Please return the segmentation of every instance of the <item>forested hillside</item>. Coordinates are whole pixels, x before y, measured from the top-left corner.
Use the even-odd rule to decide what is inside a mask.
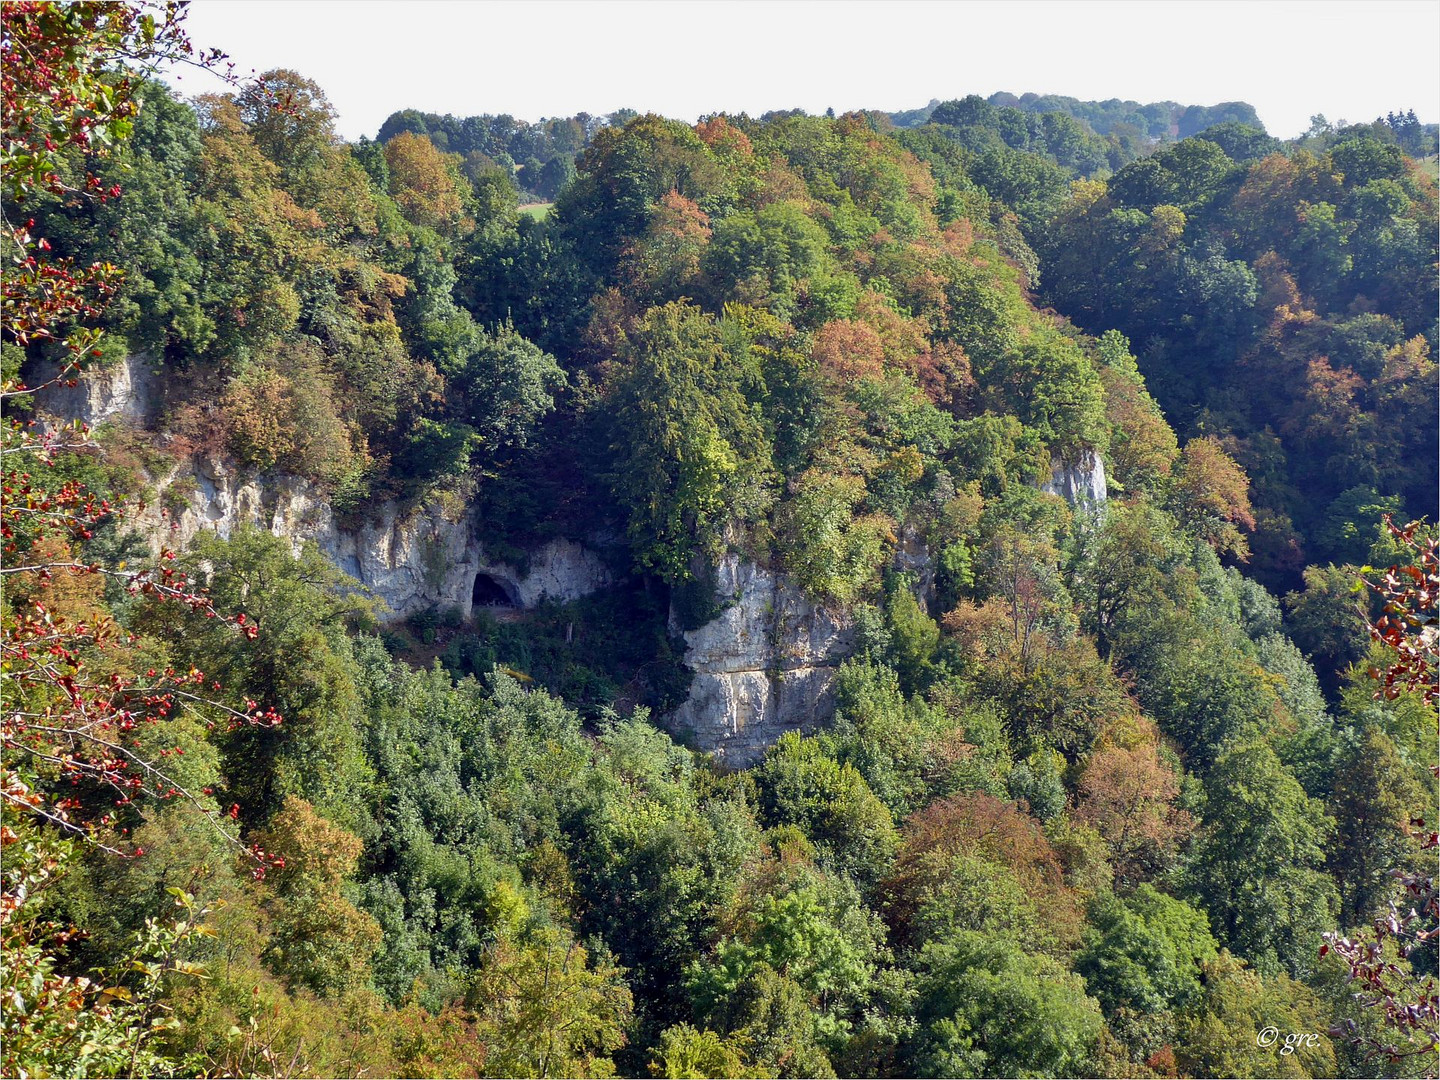
[[[1436,515],[1437,194],[1405,116],[1281,142],[1251,124],[1255,114],[1003,95],[938,103],[923,116],[710,115],[694,125],[649,114],[542,121],[395,112],[373,140],[345,143],[322,87],[291,70],[184,101],[146,65],[195,53],[177,23],[112,4],[6,5],[4,497],[3,1071],[6,1076],[1422,1076],[1435,1065],[1434,530],[1386,527]],[[472,604],[396,611],[263,507],[278,485],[299,485],[342,529],[443,511],[512,567],[559,539],[602,552],[604,580],[580,599],[528,601],[476,577]],[[803,615],[796,642],[831,633],[814,708],[747,763],[674,720],[695,698],[697,638],[749,603],[722,568],[766,575]],[[88,432],[62,425],[65,402],[120,373],[143,373],[151,398]],[[246,478],[262,508],[178,545],[154,521],[221,520],[216,469]],[[795,690],[788,639],[765,643],[767,707]]]
[[[1177,137],[1185,138],[1217,125],[1231,123],[1263,128],[1254,108],[1246,102],[1228,102],[1212,106],[1184,105],[1171,101],[1143,103],[1127,100],[1085,101],[1063,95],[997,92],[985,99],[985,103],[995,108],[1040,115],[1062,114],[1084,123],[1096,134],[1135,137],[1159,141]],[[889,114],[898,127],[908,127],[935,120],[935,111],[945,103],[933,99],[925,108]]]

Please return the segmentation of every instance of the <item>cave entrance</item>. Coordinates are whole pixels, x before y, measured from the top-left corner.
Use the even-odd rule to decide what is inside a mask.
[[[484,573],[476,575],[472,590],[472,606],[477,608],[482,607],[495,607],[512,608],[518,605],[507,586],[496,578]]]

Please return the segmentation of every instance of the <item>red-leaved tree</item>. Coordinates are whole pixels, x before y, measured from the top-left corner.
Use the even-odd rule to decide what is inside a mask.
[[[78,798],[52,794],[65,788],[107,788],[121,808],[143,795],[195,799],[158,764],[138,755],[126,735],[184,709],[204,708],[210,723],[277,724],[279,717],[252,707],[224,704],[202,671],[128,671],[98,659],[133,640],[100,605],[78,617],[48,602],[58,575],[116,579],[125,590],[218,616],[204,595],[171,565],[173,553],[163,551],[155,566],[120,571],[77,557],[98,528],[126,512],[71,480],[54,480],[57,455],[86,448],[89,434],[82,428],[46,430],[10,414],[0,434],[0,576],[7,599],[0,628],[4,706],[0,720],[5,800],[59,828],[117,848],[99,838],[114,814],[77,820]],[[37,197],[108,200],[121,196],[119,187],[104,187],[86,164],[129,137],[138,108],[136,82],[166,65],[189,63],[235,79],[221,52],[197,52],[182,27],[186,4],[26,2],[4,4],[0,96],[4,119],[0,163],[7,217],[20,216]],[[0,406],[76,374],[97,351],[100,332],[93,324],[124,277],[116,267],[51,257],[49,244],[28,219],[4,229],[7,260],[0,331],[5,342],[59,362],[46,383],[27,387],[15,373],[0,383]],[[241,614],[232,620],[237,633],[255,635]]]
[[[1345,964],[1358,1001],[1382,1012],[1385,1038],[1363,1033],[1353,1020],[1331,1031],[1332,1036],[1348,1037],[1362,1046],[1368,1057],[1396,1062],[1423,1054],[1433,1058],[1440,1046],[1440,992],[1437,988],[1433,954],[1440,937],[1440,897],[1433,872],[1393,871],[1399,895],[1368,929],[1351,937],[1338,932],[1326,934],[1320,954],[1335,953]],[[1405,557],[1383,571],[1367,570],[1363,585],[1381,601],[1381,615],[1368,621],[1372,638],[1386,647],[1392,658],[1383,668],[1372,668],[1368,674],[1379,683],[1374,696],[1392,701],[1404,694],[1416,694],[1432,709],[1440,700],[1440,622],[1437,618],[1437,600],[1440,596],[1440,565],[1436,531],[1417,521],[1398,527],[1387,514],[1383,524]],[[1422,849],[1433,853],[1440,843],[1431,809],[1412,818],[1410,828],[1419,835]],[[1428,956],[1427,970],[1417,972],[1417,961]]]
[[[106,588],[222,618],[164,551],[152,566],[109,567],[84,555],[97,530],[126,512],[67,476],[66,456],[87,450],[88,434],[81,426],[53,431],[16,417],[18,399],[57,382],[72,382],[98,350],[97,322],[124,277],[116,267],[56,257],[28,214],[38,200],[108,200],[120,197],[120,188],[103,186],[89,166],[130,135],[138,106],[137,82],[169,64],[190,63],[233,78],[220,53],[198,53],[182,30],[183,3],[56,2],[15,1],[0,6],[0,110],[0,194],[5,202],[0,252],[5,264],[0,334],[8,356],[0,394],[0,672],[0,1066],[3,1075],[143,1075],[152,1070],[148,1038],[163,1025],[161,986],[170,973],[187,971],[180,947],[204,927],[190,897],[174,889],[183,916],[172,923],[151,922],[125,970],[98,979],[64,973],[57,958],[75,931],[46,918],[42,896],[61,877],[76,845],[90,845],[124,858],[143,856],[125,826],[140,799],[188,801],[260,875],[275,860],[241,840],[235,817],[171,777],[162,752],[147,754],[142,733],[158,734],[179,711],[196,710],[208,724],[275,725],[281,718],[246,701],[225,702],[220,688],[201,671],[145,666],[138,643],[108,611]],[[17,355],[53,365],[39,385],[26,386],[9,358]],[[237,634],[254,636],[255,627],[240,614],[228,620]]]

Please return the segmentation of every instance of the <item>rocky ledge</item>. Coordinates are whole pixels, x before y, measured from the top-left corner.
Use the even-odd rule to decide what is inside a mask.
[[[357,525],[343,526],[309,480],[282,474],[261,478],[241,472],[219,458],[205,458],[180,466],[157,481],[161,503],[172,507],[167,517],[152,505],[134,523],[157,547],[162,543],[184,548],[203,530],[227,537],[242,524],[254,525],[290,541],[295,550],[310,540],[337,566],[387,603],[387,617],[402,617],[433,607],[455,607],[467,618],[477,606],[532,608],[547,599],[564,602],[577,599],[612,584],[610,569],[594,551],[572,540],[554,539],[530,553],[524,569],[488,557],[476,534],[476,523],[467,511],[457,515],[436,504],[408,510],[393,501],[375,502]]]

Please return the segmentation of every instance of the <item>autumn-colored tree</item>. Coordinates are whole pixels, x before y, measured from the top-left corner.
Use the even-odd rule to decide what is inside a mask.
[[[662,196],[653,209],[646,230],[626,247],[621,256],[621,275],[631,286],[656,299],[678,299],[694,289],[700,272],[700,260],[711,234],[708,216],[693,201],[672,190]]]
[[[1174,769],[1162,759],[1154,743],[1132,748],[1114,746],[1098,749],[1088,760],[1078,786],[1076,818],[1097,828],[1109,845],[1117,874],[1128,884],[1164,868],[1192,826],[1189,814],[1175,805],[1181,788]]]
[[[199,801],[157,763],[137,754],[136,730],[184,710],[210,710],[211,723],[272,724],[279,718],[245,704],[236,709],[211,700],[216,687],[199,670],[152,669],[140,672],[106,662],[104,652],[124,654],[134,639],[100,606],[57,613],[47,602],[47,589],[78,574],[108,577],[124,590],[216,616],[210,601],[173,566],[168,551],[154,567],[118,571],[81,558],[75,551],[124,510],[51,471],[57,455],[84,444],[86,432],[37,432],[12,416],[4,423],[0,526],[8,604],[2,614],[6,711],[0,729],[4,750],[5,798],[51,824],[119,851],[93,831],[114,826],[134,800],[145,795]],[[19,206],[42,193],[114,198],[119,189],[100,192],[88,177],[82,190],[72,194],[61,177],[61,144],[98,149],[129,134],[137,105],[129,78],[111,78],[118,65],[192,61],[215,68],[221,56],[198,56],[180,26],[183,7],[153,10],[142,5],[25,3],[4,8],[4,48],[7,55],[25,54],[32,62],[5,64],[5,194]],[[96,267],[80,276],[44,257],[49,245],[22,229],[11,235],[27,273],[6,277],[3,329],[7,343],[23,346],[51,343],[62,346],[59,380],[68,377],[92,351],[98,336],[86,323],[100,314],[85,290],[108,291],[108,271]],[[72,812],[90,809],[73,795],[50,797],[39,788],[57,783],[97,785],[118,795],[120,809],[72,821]],[[0,388],[0,400],[10,405],[36,389],[9,377]],[[239,634],[253,636],[254,628],[239,614],[232,621]]]
[[[361,841],[318,815],[310,804],[291,794],[258,840],[280,863],[267,878],[268,907],[271,911],[270,967],[294,983],[323,994],[339,994],[368,984],[370,959],[380,942],[380,928],[372,917],[357,910],[344,895],[342,886],[355,870],[362,849]]]
[[[1060,940],[1074,940],[1084,919],[1074,895],[1064,886],[1062,865],[1037,820],[1011,803],[981,792],[939,799],[907,818],[893,871],[883,885],[894,921],[903,928],[912,923],[938,880],[946,876],[948,860],[963,854],[1003,865],[1032,900],[1045,906],[1050,929]]]
[[[810,353],[819,369],[842,386],[861,378],[877,378],[883,375],[885,352],[880,335],[868,325],[859,321],[837,320],[825,324],[815,332]]]
[[[291,70],[279,69],[265,73],[263,81],[244,87],[236,98],[236,104],[249,132],[263,152],[289,177],[298,179],[303,170],[325,161],[326,152],[337,140],[333,126],[336,112],[321,88],[313,81]]]
[[[1248,554],[1248,544],[1240,530],[1254,531],[1255,523],[1249,497],[1249,478],[1213,435],[1187,441],[1174,472],[1174,500],[1176,516],[1219,551],[1243,558]]]
[[[1100,337],[1097,350],[1100,359],[1099,376],[1105,391],[1105,411],[1111,430],[1107,459],[1108,475],[1128,492],[1153,491],[1170,474],[1179,450],[1175,434],[1146,388],[1134,356],[1130,353],[1128,340],[1113,329]]]
[[[697,123],[695,131],[706,145],[718,152],[729,152],[737,156],[748,157],[753,153],[753,146],[749,138],[723,116],[715,116]]]
[[[331,484],[353,473],[362,462],[352,448],[351,435],[339,417],[334,380],[327,376],[317,350],[294,347],[277,348],[267,363],[254,365],[231,383],[223,401],[229,433],[230,450],[240,462],[264,469],[280,469]]]
[[[985,608],[993,614],[988,624],[999,634],[986,643],[989,652],[1012,662],[1021,678],[1029,675],[1041,654],[1055,643],[1069,614],[1064,589],[1056,568],[1058,555],[1048,543],[1030,538],[1013,529],[1006,529],[996,534],[984,556],[985,579],[991,594]],[[958,627],[958,620],[950,620],[951,627]]]
[[[384,154],[390,181],[390,193],[406,219],[415,224],[448,235],[464,230],[465,208],[454,168],[427,137],[405,131],[385,143]]]
[[[127,839],[137,803],[147,798],[187,803],[237,851],[242,843],[206,793],[190,790],[145,744],[175,716],[194,713],[212,725],[272,725],[280,719],[246,702],[215,701],[218,686],[200,671],[145,664],[142,648],[101,603],[101,591],[78,580],[107,581],[120,592],[218,616],[208,599],[173,566],[167,551],[157,565],[119,570],[84,556],[84,545],[124,510],[56,471],[57,457],[86,444],[85,430],[44,431],[22,423],[12,407],[33,390],[8,369],[0,393],[8,414],[0,434],[0,546],[6,597],[0,620],[4,715],[0,722],[0,790],[6,815],[0,834],[6,869],[0,912],[3,927],[7,1070],[19,1075],[102,1070],[140,1072],[163,1068],[142,1044],[165,1019],[156,1013],[160,985],[181,966],[174,951],[196,931],[200,915],[151,926],[133,970],[145,973],[146,987],[134,988],[59,975],[56,958],[71,932],[37,917],[37,903],[74,842],[135,859],[145,852]],[[42,198],[111,200],[121,193],[88,173],[76,184],[65,157],[80,152],[99,155],[132,132],[137,78],[169,62],[189,62],[216,69],[222,57],[197,54],[181,27],[183,4],[37,3],[7,4],[3,10],[3,168],[7,213]],[[18,265],[5,279],[1,325],[6,347],[47,351],[58,363],[46,386],[70,379],[97,350],[96,321],[119,278],[112,267],[50,259],[48,241],[32,232],[33,223],[5,230],[6,259]],[[254,633],[243,614],[228,621],[241,636]],[[270,861],[258,847],[250,849],[258,876]]]
[[[1388,534],[1411,561],[1395,564],[1377,576],[1366,575],[1366,585],[1383,603],[1382,614],[1370,624],[1371,637],[1393,651],[1394,658],[1384,671],[1371,674],[1382,682],[1378,694],[1392,699],[1406,692],[1419,692],[1425,702],[1433,705],[1440,701],[1437,673],[1440,667],[1440,538],[1435,529],[1414,521],[1401,528],[1387,515],[1385,523]]]

